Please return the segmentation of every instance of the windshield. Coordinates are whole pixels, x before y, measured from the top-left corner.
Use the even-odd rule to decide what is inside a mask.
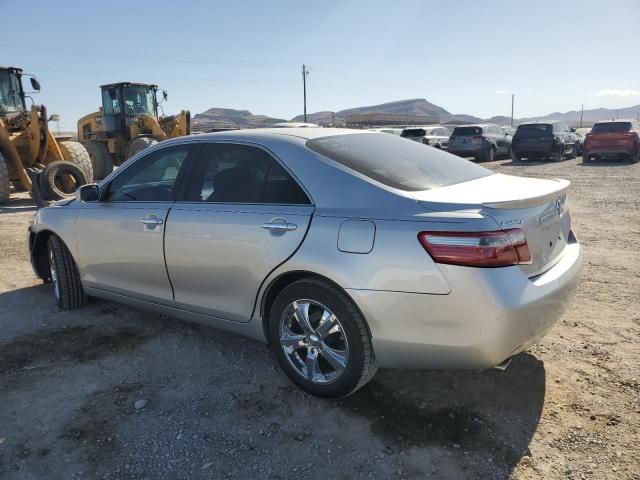
[[[535,136],[546,133],[551,134],[553,130],[551,124],[523,124],[518,127],[517,132],[516,132],[518,136]]]
[[[452,136],[456,136],[477,135],[481,135],[482,133],[482,129],[481,127],[477,127],[473,126],[475,127],[456,127],[453,132]]]
[[[0,114],[3,114],[25,110],[25,106],[20,94],[20,85],[18,77],[14,74],[7,71],[0,71]]]
[[[456,156],[431,148],[427,148],[422,144],[405,140],[397,136],[373,133],[360,133],[324,137],[313,139],[306,142],[308,148],[365,176],[390,187],[406,191],[421,191],[468,181],[493,174],[490,170]]]
[[[623,133],[631,131],[631,122],[606,122],[604,123],[596,123],[593,127],[591,132],[595,134],[598,133]]]
[[[134,87],[133,86],[124,88],[124,99],[125,113],[128,115],[133,115],[148,114],[156,117],[155,99],[154,90],[150,87]]]

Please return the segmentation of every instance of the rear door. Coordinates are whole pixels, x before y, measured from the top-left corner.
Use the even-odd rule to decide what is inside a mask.
[[[314,208],[307,194],[283,164],[265,149],[258,146],[234,143],[205,143],[200,152],[184,198],[175,204],[168,216],[165,240],[165,252],[168,272],[174,289],[176,306],[199,313],[241,322],[250,320],[260,285],[272,270],[285,261],[294,253],[302,241],[309,225]]]
[[[162,148],[149,153],[124,169],[101,189],[101,201],[83,202],[76,221],[76,239],[84,286],[167,305],[173,304],[173,294],[164,263],[163,239],[168,212],[173,204],[177,189],[192,153],[197,146],[193,143]]]

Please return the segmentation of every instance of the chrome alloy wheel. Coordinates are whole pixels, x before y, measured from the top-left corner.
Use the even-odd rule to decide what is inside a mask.
[[[337,317],[325,306],[315,301],[302,299],[294,301],[286,307],[280,319],[279,332],[280,345],[287,359],[296,372],[307,381],[318,384],[327,384],[335,381],[345,372],[349,358],[349,351],[348,342],[343,328]]]
[[[54,258],[53,249],[49,249],[49,262],[50,270],[51,282],[56,300],[59,301],[60,299],[60,289],[58,277]]]

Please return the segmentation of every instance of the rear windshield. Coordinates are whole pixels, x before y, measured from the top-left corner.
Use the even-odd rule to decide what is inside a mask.
[[[482,128],[480,127],[456,127],[453,132],[452,136],[477,135],[481,135],[482,133]]]
[[[425,129],[417,129],[413,128],[415,129],[406,129],[402,131],[401,136],[402,137],[406,138],[407,137],[413,137],[424,136],[427,134]]]
[[[627,132],[631,130],[631,122],[607,122],[605,123],[597,123],[592,127],[591,133],[622,133]]]
[[[406,191],[415,191],[426,190],[441,186],[445,186],[485,177],[492,174],[490,170],[458,157],[424,145],[395,136],[370,133],[359,133],[316,138],[306,142],[306,146],[313,151],[374,180],[390,187]]]
[[[543,133],[547,133],[549,134],[553,132],[553,126],[550,124],[521,124],[518,128],[516,133],[520,136],[535,135],[539,135]]]

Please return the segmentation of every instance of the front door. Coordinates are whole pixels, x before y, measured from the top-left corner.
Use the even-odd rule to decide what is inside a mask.
[[[165,245],[167,268],[174,289],[176,306],[195,312],[240,322],[250,320],[260,285],[269,273],[293,254],[304,238],[314,209],[307,195],[282,164],[264,149],[255,146],[227,143],[209,143],[203,145],[193,170],[185,199],[176,203],[167,217]]]
[[[76,238],[83,283],[88,287],[168,305],[173,305],[173,292],[168,278],[164,259],[163,240],[168,215],[173,203],[180,178],[193,145],[178,145],[151,152],[125,168],[101,189],[101,201],[83,203],[77,218]]]

